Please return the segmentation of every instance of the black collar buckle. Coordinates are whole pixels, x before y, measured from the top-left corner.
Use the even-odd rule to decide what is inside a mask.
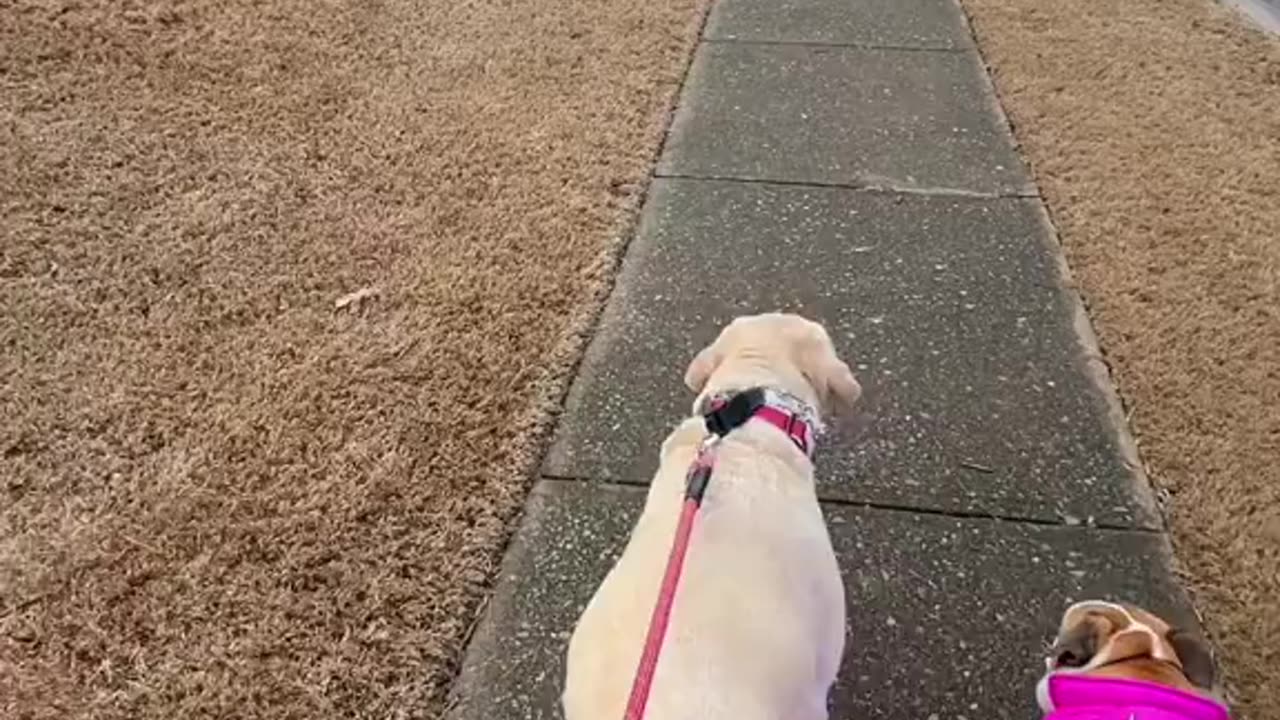
[[[760,388],[753,388],[735,394],[726,401],[713,405],[712,410],[704,415],[704,420],[707,431],[719,437],[723,437],[733,430],[743,425],[753,417],[767,402],[764,390]]]

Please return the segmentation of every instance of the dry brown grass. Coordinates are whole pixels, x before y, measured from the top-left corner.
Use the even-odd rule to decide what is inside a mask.
[[[1154,481],[1172,495],[1168,510],[1176,549],[1220,650],[1240,716],[1261,720],[1280,716],[1280,455],[1280,41],[1257,32],[1208,0],[1098,0],[1087,4],[1033,0],[963,0],[1016,131],[1043,190],[1127,404]]]
[[[159,0],[0,0],[0,555],[0,716],[7,718],[215,718],[425,717],[437,715],[452,664],[520,500],[546,408],[566,374],[582,325],[606,285],[620,229],[643,183],[692,42],[699,1],[513,0],[506,2]],[[378,294],[338,309],[334,300],[365,287]]]

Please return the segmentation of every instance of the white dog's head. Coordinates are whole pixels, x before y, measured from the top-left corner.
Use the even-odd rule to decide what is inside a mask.
[[[814,405],[825,413],[852,406],[861,395],[861,388],[848,366],[837,357],[830,337],[822,325],[791,314],[772,313],[737,318],[722,330],[717,339],[694,358],[685,375],[685,381],[689,388],[700,395],[695,407],[699,406],[703,398],[720,392],[744,390],[753,387],[770,387],[786,391]]]

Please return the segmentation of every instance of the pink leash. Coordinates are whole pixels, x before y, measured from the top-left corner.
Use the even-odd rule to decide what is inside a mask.
[[[651,618],[643,650],[624,716],[625,720],[642,720],[646,708],[659,655],[663,645],[692,530],[714,463],[714,445],[703,444],[688,476],[688,485],[682,510],[656,603]]]
[[[687,476],[685,498],[652,617],[623,720],[643,720],[660,653],[663,646],[694,524],[715,465],[716,442],[730,431],[744,424],[753,417],[758,417],[779,428],[808,456],[812,445],[812,432],[808,425],[796,416],[767,405],[763,391],[756,389],[740,393],[726,401],[716,401],[706,417],[707,426],[712,435],[701,446]]]

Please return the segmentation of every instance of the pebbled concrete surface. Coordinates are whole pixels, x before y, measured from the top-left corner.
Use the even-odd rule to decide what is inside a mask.
[[[828,524],[842,567],[850,613],[845,661],[834,695],[834,718],[921,720],[928,718],[1035,718],[1033,687],[1043,667],[1040,653],[1065,605],[1085,597],[1117,597],[1136,600],[1191,624],[1194,620],[1182,595],[1163,568],[1169,551],[1161,535],[1147,532],[1105,531],[827,506]],[[502,571],[492,606],[476,633],[452,702],[451,720],[538,720],[558,717],[565,648],[575,620],[620,551],[645,497],[641,488],[549,481],[537,486]]]
[[[1158,528],[1150,496],[1124,464],[1105,416],[1106,405],[1086,372],[1038,202],[936,197],[726,182],[659,180],[655,184],[617,287],[572,388],[544,469],[551,476],[647,482],[656,467],[658,446],[673,424],[688,413],[691,395],[680,382],[686,363],[734,315],[781,308],[803,312],[825,323],[866,389],[861,418],[846,419],[823,444],[818,469],[823,498],[958,512]]]
[[[981,194],[1034,194],[1034,189],[996,112],[976,54],[731,43],[704,43],[697,53],[657,171],[657,175],[768,180]]]
[[[729,41],[820,43],[923,49],[953,49],[974,47],[958,4],[950,0],[896,0],[892,2],[873,0],[718,0],[710,14],[704,36],[709,40]]]

